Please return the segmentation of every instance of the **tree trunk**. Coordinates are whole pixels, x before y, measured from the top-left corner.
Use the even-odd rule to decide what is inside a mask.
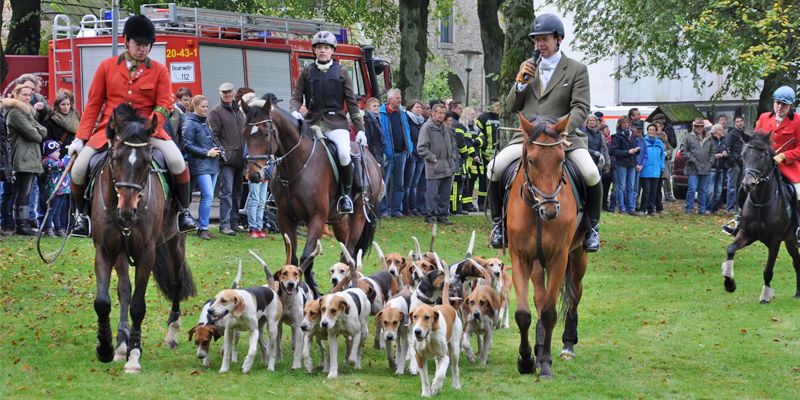
[[[505,17],[506,27],[504,47],[500,77],[500,84],[501,101],[505,102],[505,97],[513,84],[521,64],[525,59],[530,58],[534,45],[528,38],[529,28],[535,17],[535,12],[530,0],[505,0],[501,10]],[[518,126],[517,117],[508,112],[507,107],[502,107],[501,120],[504,126]]]
[[[501,67],[503,59],[504,39],[504,33],[500,27],[498,15],[499,8],[504,0],[478,0],[477,3],[483,53],[485,79],[489,98],[499,97],[501,93],[500,77]]]
[[[756,119],[761,113],[773,111],[773,100],[772,96],[775,90],[782,85],[784,74],[770,74],[764,78],[764,84],[759,96]]]
[[[41,0],[11,0],[12,17],[9,26],[9,32],[7,45],[5,52],[9,54],[22,55],[37,55],[39,51],[41,35]]]
[[[402,90],[404,99],[422,99],[428,49],[427,38],[428,30],[429,0],[399,0],[399,7],[400,55],[399,77],[397,83],[397,87]]]
[[[3,48],[2,43],[2,39],[0,36],[0,82],[4,81],[9,69],[8,65]],[[4,9],[5,0],[0,0],[0,10]],[[2,29],[3,21],[2,15],[0,15],[0,30]]]

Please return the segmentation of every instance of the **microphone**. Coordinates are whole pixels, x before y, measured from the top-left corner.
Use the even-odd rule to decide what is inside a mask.
[[[540,50],[536,49],[532,54],[531,59],[538,68],[538,64],[541,57],[541,53]],[[526,74],[525,73],[524,77],[526,81],[530,79],[530,77]]]

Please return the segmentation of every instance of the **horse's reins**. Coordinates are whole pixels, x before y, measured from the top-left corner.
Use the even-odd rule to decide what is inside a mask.
[[[269,127],[266,135],[264,135],[267,140],[268,146],[268,154],[265,155],[247,156],[247,162],[257,165],[262,169],[266,167],[256,163],[256,161],[263,160],[271,160],[273,151],[272,143],[277,141],[277,133],[274,127],[272,118],[267,119],[251,123],[247,123],[248,126],[257,126],[268,123]],[[276,174],[274,177],[282,186],[288,190],[289,184],[299,177],[304,170],[309,164],[314,153],[317,143],[317,139],[312,138],[312,148],[307,158],[302,166],[293,177],[286,179],[282,178]],[[299,132],[297,143],[292,147],[283,155],[274,159],[274,163],[279,170],[284,164],[284,160],[302,145],[302,132]]]
[[[55,188],[46,202],[47,210],[37,233],[36,244],[38,253],[43,262],[50,264],[56,260],[63,250],[70,236],[69,232],[65,235],[60,246],[52,257],[53,258],[47,258],[43,255],[40,244],[41,238],[43,234],[44,223],[47,221],[49,215],[52,211],[52,200],[55,198],[59,188],[64,180],[71,170],[74,163],[77,158],[77,156],[71,158],[54,187]]]

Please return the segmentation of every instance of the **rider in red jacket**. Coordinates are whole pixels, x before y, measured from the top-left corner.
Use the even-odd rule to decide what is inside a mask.
[[[773,93],[773,111],[762,113],[756,123],[754,131],[759,132],[769,133],[773,148],[776,152],[774,159],[783,177],[794,185],[798,202],[800,202],[800,116],[794,113],[793,105],[796,99],[795,92],[790,86],[782,86]],[[722,228],[725,232],[735,236],[738,230],[741,208],[732,222]],[[797,208],[798,227],[796,231],[796,240],[800,245],[800,203]]]
[[[148,57],[155,39],[155,27],[148,18],[137,14],[126,21],[123,32],[126,50],[123,55],[108,58],[100,63],[91,84],[83,116],[74,140],[69,147],[69,154],[79,154],[71,170],[72,199],[79,214],[73,230],[73,236],[88,236],[89,225],[84,213],[84,192],[87,184],[86,177],[91,156],[107,144],[106,127],[113,111],[119,104],[127,103],[143,115],[156,115],[159,124],[150,143],[164,154],[169,171],[174,175],[174,191],[180,212],[178,220],[180,232],[195,230],[197,226],[188,209],[190,199],[189,172],[180,150],[162,127],[173,109],[171,82],[166,67]]]

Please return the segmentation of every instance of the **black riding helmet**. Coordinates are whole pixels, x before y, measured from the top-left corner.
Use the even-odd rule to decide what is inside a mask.
[[[547,14],[541,14],[537,16],[532,24],[528,35],[529,39],[533,40],[535,36],[553,34],[557,34],[562,40],[565,36],[565,31],[564,26],[559,17],[553,14],[545,13]]]
[[[132,39],[141,44],[153,44],[156,39],[156,34],[154,25],[148,18],[142,15],[136,15],[128,18],[125,23],[123,31],[123,35],[128,39]]]

